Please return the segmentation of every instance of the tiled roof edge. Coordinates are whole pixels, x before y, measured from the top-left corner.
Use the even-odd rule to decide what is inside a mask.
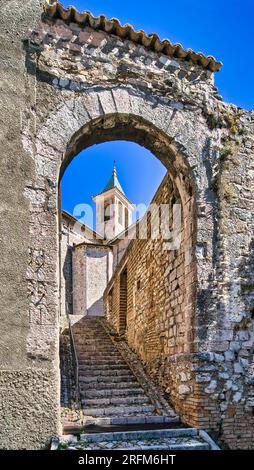
[[[83,26],[88,26],[96,30],[101,30],[107,33],[116,35],[122,39],[128,39],[135,43],[139,44],[158,53],[162,53],[168,56],[193,62],[195,64],[200,66],[204,69],[214,72],[219,71],[223,63],[217,61],[213,56],[206,56],[200,52],[196,53],[191,49],[183,49],[182,44],[173,44],[167,39],[161,40],[157,34],[153,33],[148,35],[142,30],[135,31],[131,25],[127,24],[122,26],[116,18],[108,19],[103,15],[95,17],[88,11],[80,12],[74,7],[70,5],[66,10],[61,3],[53,0],[46,0],[44,4],[44,11],[46,16],[53,19],[58,18],[68,22],[70,21],[75,22]]]

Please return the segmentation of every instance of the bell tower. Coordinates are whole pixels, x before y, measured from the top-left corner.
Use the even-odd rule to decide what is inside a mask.
[[[101,235],[106,239],[109,240],[114,238],[131,225],[132,221],[132,214],[134,207],[125,194],[119,182],[115,164],[114,165],[111,176],[102,192],[94,196],[93,200],[96,204],[96,232]]]

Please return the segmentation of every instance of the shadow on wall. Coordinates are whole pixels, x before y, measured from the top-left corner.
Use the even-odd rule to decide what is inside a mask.
[[[73,296],[72,275],[72,248],[68,246],[67,250],[63,265],[63,276],[65,284],[66,285],[61,287],[64,289],[64,294],[65,306],[69,315],[73,313]]]
[[[101,297],[101,298],[94,302],[87,310],[86,316],[104,316],[104,310],[103,297]]]

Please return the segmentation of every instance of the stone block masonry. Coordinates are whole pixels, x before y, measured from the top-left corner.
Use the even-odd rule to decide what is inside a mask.
[[[142,242],[126,250],[140,250],[140,258],[147,261],[137,273],[134,260],[129,270],[133,280],[140,277],[141,288],[136,300],[138,308],[129,318],[134,330],[127,329],[130,341],[147,364],[150,370],[170,393],[175,406],[186,422],[196,421],[201,427],[212,427],[231,448],[253,448],[253,310],[254,304],[253,269],[253,225],[254,177],[253,152],[254,114],[223,102],[214,83],[209,59],[193,53],[186,54],[167,43],[167,51],[161,52],[162,44],[153,36],[154,51],[147,36],[138,45],[135,32],[125,33],[112,21],[109,33],[96,31],[93,23],[67,21],[57,13],[50,16],[42,12],[40,0],[13,1],[7,9],[5,1],[0,4],[1,102],[0,133],[4,153],[0,162],[0,198],[2,203],[0,256],[1,316],[1,406],[0,423],[1,427],[0,448],[44,448],[50,436],[60,433],[59,352],[60,281],[59,224],[59,182],[70,161],[82,150],[94,144],[117,139],[130,140],[146,147],[166,166],[171,179],[171,190],[180,199],[183,211],[183,243],[178,252],[165,262],[159,242]],[[144,282],[156,287],[157,297],[149,290],[143,309]],[[196,362],[194,354],[209,354],[213,357]],[[145,328],[138,319],[139,315],[149,327],[144,337],[139,333]],[[160,350],[159,360],[151,361]],[[119,319],[114,315],[114,322],[118,327]],[[203,366],[216,368],[204,371]]]
[[[182,242],[178,250],[168,251],[162,248],[165,243],[164,239],[132,240],[105,291],[104,297],[105,309],[108,319],[120,334],[125,335],[128,344],[141,358],[148,372],[168,394],[181,418],[187,424],[211,431],[227,448],[251,448],[250,438],[254,438],[253,398],[254,394],[252,353],[253,349],[253,329],[234,333],[229,327],[221,334],[221,343],[217,343],[217,352],[196,352],[194,325],[192,317],[188,317],[188,305],[193,303],[195,291],[190,292],[190,286],[196,283],[195,263],[191,262],[186,271],[186,264],[194,242],[193,233],[188,240],[182,232]],[[172,201],[176,202],[179,195],[168,174],[164,179],[151,204],[168,204],[172,207]],[[124,268],[127,273],[127,305],[126,318],[123,323],[121,305],[121,273]],[[189,220],[184,220],[183,225],[186,230]],[[250,358],[246,359],[249,355],[244,344],[250,349]],[[142,219],[139,225],[139,232],[142,232]],[[172,217],[169,223],[169,230],[172,225]],[[188,325],[192,325],[193,329],[188,330]],[[148,217],[148,226],[152,221]]]

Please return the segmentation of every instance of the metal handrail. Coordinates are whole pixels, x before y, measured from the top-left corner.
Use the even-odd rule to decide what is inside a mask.
[[[72,356],[74,361],[75,373],[76,396],[76,400],[77,404],[79,403],[80,399],[80,395],[79,376],[79,366],[77,354],[74,339],[71,322],[70,317],[68,310],[68,306],[66,304],[66,312],[68,323],[68,325],[70,340],[72,351]]]

